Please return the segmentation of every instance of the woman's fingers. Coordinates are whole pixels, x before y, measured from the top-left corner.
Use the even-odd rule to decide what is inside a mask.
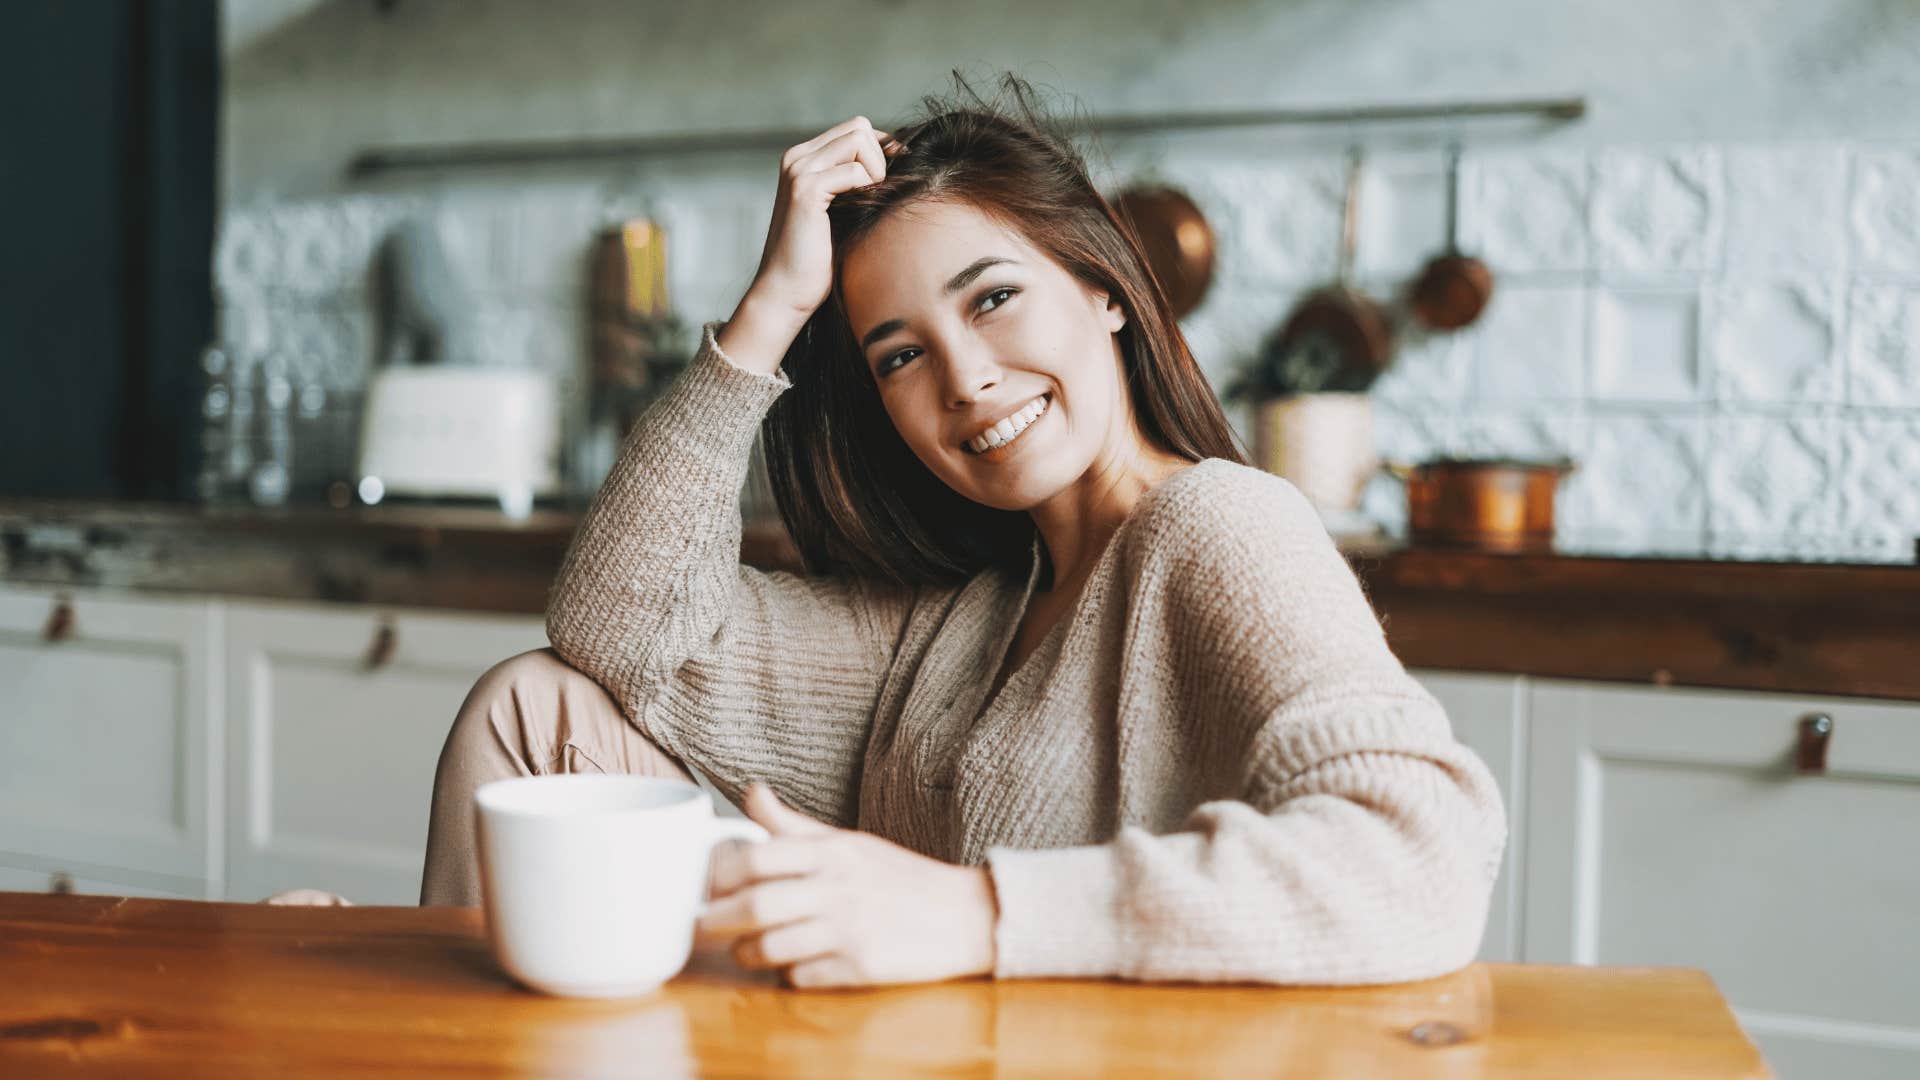
[[[698,922],[703,933],[714,935],[757,932],[820,915],[820,891],[816,883],[806,878],[782,878],[741,889],[709,904]]]
[[[733,947],[734,959],[743,967],[753,969],[779,967],[828,955],[834,951],[835,943],[828,923],[821,919],[806,919],[740,938]]]
[[[866,163],[855,161],[797,178],[794,190],[797,202],[822,211],[835,195],[873,183]]]
[[[795,988],[814,988],[865,985],[869,983],[846,957],[838,953],[831,953],[794,964],[786,972],[786,983]]]
[[[873,131],[870,121],[864,116],[855,116],[831,127],[810,139],[789,148],[783,156],[782,163],[783,167],[789,166],[795,161],[810,154],[847,133],[858,130]]]
[[[716,847],[710,863],[709,886],[712,897],[721,898],[757,881],[813,874],[819,867],[819,852],[816,845],[803,839],[775,839],[757,843],[731,842]]]
[[[852,161],[862,164],[869,179],[876,182],[885,177],[885,154],[878,139],[873,132],[866,130],[853,130],[846,133],[798,159],[788,167],[794,177],[829,171]]]

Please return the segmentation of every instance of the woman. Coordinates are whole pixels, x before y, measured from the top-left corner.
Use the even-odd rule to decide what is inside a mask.
[[[470,801],[474,786],[502,775],[599,770],[683,776],[691,763],[772,832],[772,841],[717,850],[702,937],[800,987],[896,983],[976,975],[1358,983],[1433,977],[1472,961],[1505,840],[1505,817],[1489,771],[1451,736],[1444,712],[1394,658],[1359,586],[1306,501],[1286,481],[1247,466],[1132,239],[1067,143],[1037,120],[1023,85],[1009,79],[1013,111],[972,100],[890,136],[858,116],[786,151],[764,259],[730,320],[708,325],[697,357],[636,425],[567,556],[546,616],[551,646],[491,670],[463,706],[440,761],[422,902],[477,904]],[[738,565],[739,493],[761,430],[781,514],[813,574],[764,573]]]

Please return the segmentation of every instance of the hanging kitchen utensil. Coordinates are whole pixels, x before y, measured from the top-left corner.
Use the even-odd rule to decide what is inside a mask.
[[[1363,159],[1357,147],[1350,152],[1343,203],[1337,280],[1304,296],[1263,350],[1260,366],[1265,370],[1269,393],[1280,395],[1319,392],[1365,392],[1391,362],[1394,340],[1393,326],[1385,308],[1351,282]]]
[[[1445,250],[1427,263],[1408,291],[1408,304],[1412,317],[1431,330],[1455,331],[1470,325],[1481,315],[1492,295],[1495,280],[1489,267],[1479,259],[1462,253],[1457,244],[1459,145],[1455,142],[1448,149]]]
[[[1142,246],[1150,270],[1160,285],[1176,320],[1197,309],[1212,280],[1216,253],[1216,236],[1199,208],[1185,193],[1166,185],[1128,187],[1113,200],[1116,211],[1133,226]]]

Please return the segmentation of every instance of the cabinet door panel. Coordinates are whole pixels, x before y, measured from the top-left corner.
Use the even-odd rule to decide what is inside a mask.
[[[1762,1046],[1788,1046],[1792,1060],[1854,1060],[1886,1055],[1920,1072],[1920,707],[1893,703],[1766,694],[1542,683],[1535,688],[1530,706],[1534,796],[1528,862],[1528,961],[1695,966],[1709,971]],[[1799,720],[1819,711],[1835,721],[1824,775],[1799,775],[1791,767]]]
[[[1483,759],[1499,785],[1509,824],[1509,836],[1500,874],[1494,886],[1488,920],[1478,959],[1490,962],[1513,962],[1521,957],[1521,860],[1523,852],[1525,787],[1524,726],[1524,680],[1517,677],[1418,670],[1411,673],[1443,704],[1457,738]]]
[[[207,833],[217,814],[208,769],[218,735],[213,670],[217,616],[207,602],[58,594],[52,591],[8,589],[0,598],[0,842],[0,852],[171,876],[191,892],[218,878],[217,852]]]
[[[358,903],[410,904],[417,902],[434,770],[449,726],[474,681],[495,662],[546,643],[539,619],[291,606],[235,605],[229,616],[230,742],[234,816],[229,839],[229,895],[236,900],[258,899],[283,888],[312,887],[339,893]],[[392,635],[384,656],[377,642],[383,632]]]

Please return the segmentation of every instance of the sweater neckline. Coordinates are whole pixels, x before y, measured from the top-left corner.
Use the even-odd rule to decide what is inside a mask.
[[[1184,467],[1143,493],[1105,542],[1092,570],[1075,601],[1018,667],[1009,673],[995,693],[990,680],[987,687],[993,696],[986,701],[978,714],[981,718],[996,711],[1001,702],[1025,696],[1034,671],[1056,652],[1071,627],[1079,622],[1096,591],[1104,587],[1111,572],[1109,565],[1124,533],[1143,516],[1144,509],[1162,493],[1216,459],[1208,458]],[[989,673],[989,680],[1003,667],[1035,594],[1045,552],[1041,537],[1036,529],[1030,548],[1030,562],[1025,584],[1014,607],[1013,616],[1001,626]]]

